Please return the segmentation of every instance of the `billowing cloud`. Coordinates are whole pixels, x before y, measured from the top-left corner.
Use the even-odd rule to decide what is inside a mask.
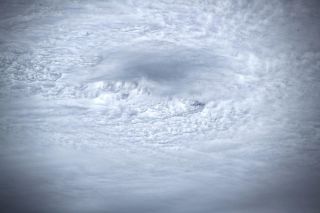
[[[320,192],[317,182],[319,178],[320,78],[319,70],[320,52],[319,2],[296,0],[288,1],[232,1],[164,0],[158,1],[140,0],[46,1],[3,0],[0,4],[0,164],[0,203],[5,212],[164,212],[168,213],[237,212],[318,212]]]

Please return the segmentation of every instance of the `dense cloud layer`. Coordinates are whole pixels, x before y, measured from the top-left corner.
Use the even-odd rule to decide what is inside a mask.
[[[320,193],[319,184],[320,99],[320,4],[316,1],[289,0],[285,1],[226,1],[174,0],[149,1],[143,0],[43,1],[3,0],[0,4],[0,154],[0,203],[5,212],[164,212],[168,213],[231,212],[318,212]]]

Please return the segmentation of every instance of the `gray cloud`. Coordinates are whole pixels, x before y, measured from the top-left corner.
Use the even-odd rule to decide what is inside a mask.
[[[0,3],[0,203],[3,212],[102,212],[121,213],[164,212],[169,213],[246,212],[319,212],[319,142],[320,138],[319,99],[319,72],[320,50],[319,3],[315,1],[292,0],[288,1],[200,1],[196,0],[130,1],[77,1],[47,0],[43,1],[5,0]]]

